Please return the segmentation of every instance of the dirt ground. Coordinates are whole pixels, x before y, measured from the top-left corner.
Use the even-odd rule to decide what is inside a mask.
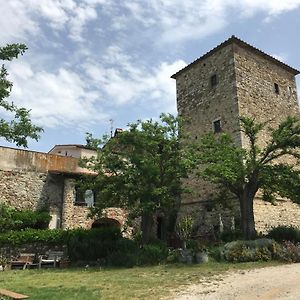
[[[221,276],[217,276],[204,280],[200,284],[188,286],[188,289],[175,296],[173,299],[180,300],[194,300],[198,299],[213,300],[231,300],[235,299],[248,300],[256,299],[265,300],[275,299],[294,300],[300,300],[300,263],[294,264],[263,268],[246,271],[241,271],[231,272]]]

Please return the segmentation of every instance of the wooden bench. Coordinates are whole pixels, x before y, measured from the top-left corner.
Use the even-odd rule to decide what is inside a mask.
[[[17,260],[13,260],[10,262],[11,268],[12,269],[25,269],[30,266],[33,265],[34,257],[35,259],[35,254],[31,253],[20,253],[20,254]]]
[[[26,299],[30,297],[28,296],[14,292],[8,290],[2,289],[0,289],[0,295],[2,295],[8,297],[12,299]]]

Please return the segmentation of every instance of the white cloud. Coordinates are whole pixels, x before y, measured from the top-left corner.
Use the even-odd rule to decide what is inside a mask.
[[[43,71],[35,72],[29,64],[25,62],[14,61],[9,66],[10,75],[14,84],[10,99],[19,105],[32,109],[31,114],[34,121],[46,127],[68,126],[79,127],[84,127],[90,124],[108,119],[108,115],[99,109],[99,92],[89,88],[79,75],[74,72],[67,69],[61,68],[56,73],[51,73]]]
[[[128,0],[116,3],[112,0],[83,0],[79,1],[73,0],[0,0],[1,15],[6,17],[0,19],[0,40],[7,42],[16,39],[22,40],[27,36],[35,35],[41,32],[41,20],[47,22],[49,26],[58,31],[67,30],[69,37],[77,41],[83,41],[83,31],[90,21],[97,20],[98,30],[104,29],[100,21],[104,15],[109,16],[111,28],[117,30],[126,29],[135,22],[136,23],[161,33],[162,41],[168,42],[194,39],[198,39],[219,31],[230,22],[231,14],[244,18],[250,17],[259,12],[263,13],[268,21],[278,15],[295,9],[300,6],[300,0],[204,0],[200,1],[192,0],[150,0],[146,1],[134,0]]]
[[[92,20],[96,18],[97,14],[96,10],[92,7],[86,6],[80,6],[76,8],[75,12],[75,16],[71,18],[68,25],[69,25],[70,31],[70,37],[75,40],[78,41],[83,41],[83,39],[81,35],[84,27],[87,22]]]
[[[0,10],[1,14],[0,23],[0,36],[1,44],[9,43],[16,41],[23,41],[27,35],[36,36],[39,32],[39,28],[34,20],[28,17],[28,16],[25,4],[19,1],[13,1],[0,0],[0,5],[1,9]]]
[[[132,50],[135,46],[132,38],[136,33],[131,34],[130,29],[137,28],[143,32],[141,39],[167,43],[180,42],[204,37],[219,31],[229,23],[232,15],[247,19],[257,13],[263,13],[264,18],[270,18],[299,7],[300,0],[201,0],[150,0],[146,1],[134,0],[119,1],[109,0],[0,0],[1,14],[4,18],[0,18],[0,41],[5,42],[31,40],[38,41],[34,37],[41,35],[47,25],[54,33],[61,32],[73,40],[79,42],[85,41],[85,30],[91,21],[95,21],[95,31],[103,33],[103,44],[119,43],[126,38]],[[81,43],[81,49],[77,47],[75,53],[71,53],[69,58],[64,57],[65,61],[58,60],[57,70],[51,65],[53,71],[49,72],[49,62],[41,59],[42,54],[36,55],[30,64],[17,61],[11,64],[11,73],[14,83],[13,96],[18,103],[33,109],[32,114],[35,119],[50,126],[56,126],[60,124],[69,125],[73,122],[94,122],[107,116],[104,112],[94,113],[95,107],[99,105],[98,100],[101,96],[107,106],[116,108],[132,103],[141,103],[145,101],[152,101],[151,105],[161,111],[175,111],[175,81],[169,77],[184,66],[185,62],[181,60],[172,61],[165,58],[151,66],[146,66],[147,59],[143,62],[140,58],[136,59],[120,47],[100,45],[99,53],[95,54],[95,48],[98,49],[93,39],[94,50],[85,43]],[[90,57],[83,65],[87,78],[75,71],[81,68],[80,64],[90,56],[98,55],[97,59]],[[55,42],[61,43],[57,48],[62,49],[65,41],[55,40],[50,42],[53,50]],[[285,61],[286,55],[278,53],[276,58]],[[101,25],[102,18],[107,20],[106,27]],[[111,30],[112,34],[109,39],[104,35]],[[141,51],[140,47],[134,51]],[[66,47],[66,52],[71,49]]]
[[[264,13],[267,21],[273,17],[285,12],[298,8],[300,5],[300,0],[288,0],[284,1],[280,0],[205,0],[201,1],[189,0],[149,0],[146,4],[138,0],[126,1],[126,6],[136,20],[146,26],[156,26],[162,34],[162,40],[168,42],[188,40],[202,38],[218,31],[225,27],[230,21],[230,12],[235,16],[246,17],[250,17],[259,12]]]
[[[182,68],[187,65],[183,60],[178,60],[172,63],[163,62],[159,66],[148,69],[137,63],[133,63],[133,59],[123,53],[119,47],[114,46],[108,48],[107,53],[101,58],[102,64],[98,63],[94,61],[88,62],[84,65],[85,72],[94,82],[107,96],[111,105],[119,106],[142,102],[146,99],[152,102],[151,106],[162,111],[166,110],[174,113],[176,111],[175,94],[176,90],[175,81],[169,77]]]
[[[27,37],[40,33],[42,24],[46,24],[53,29],[58,31],[66,29],[69,33],[69,37],[77,41],[82,41],[81,35],[84,28],[88,23],[88,22],[97,18],[97,12],[95,8],[99,6],[109,5],[110,0],[86,0],[82,1],[68,0],[9,0],[0,0],[1,15],[6,17],[0,18],[0,25],[1,29],[0,34],[0,39],[7,43],[16,40],[22,41]]]

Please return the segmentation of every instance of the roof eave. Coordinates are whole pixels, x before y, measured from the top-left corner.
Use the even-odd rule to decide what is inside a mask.
[[[261,50],[253,46],[234,36],[231,36],[231,37],[208,52],[188,65],[171,76],[172,79],[175,79],[181,74],[192,67],[194,65],[201,61],[210,56],[219,50],[230,44],[235,43],[244,48],[247,48],[261,56],[262,56],[276,64],[282,67],[296,76],[296,75],[300,74],[300,71],[294,68],[293,68],[286,64],[267,54]]]

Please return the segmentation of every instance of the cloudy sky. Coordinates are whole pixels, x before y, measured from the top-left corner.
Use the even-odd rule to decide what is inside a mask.
[[[29,149],[46,152],[55,144],[84,143],[85,132],[92,132],[96,137],[110,131],[111,120],[114,127],[124,128],[127,123],[140,119],[155,118],[162,112],[176,113],[175,81],[169,76],[234,34],[244,40],[296,68],[300,69],[300,0],[121,0],[0,0],[0,45],[17,42],[25,43],[29,49],[24,56],[6,65],[14,85],[11,98],[16,104],[32,109],[31,114],[33,121],[44,128],[41,140],[37,143],[33,141],[29,143]],[[0,145],[15,146],[6,142],[0,139]],[[0,117],[5,113],[0,110]]]

